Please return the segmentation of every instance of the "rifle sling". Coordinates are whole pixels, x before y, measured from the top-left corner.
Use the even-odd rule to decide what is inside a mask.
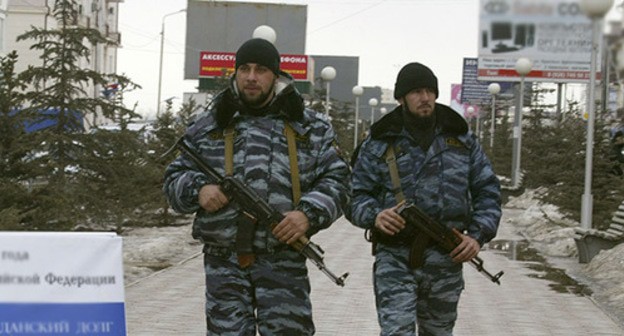
[[[289,158],[291,175],[291,180],[293,199],[294,206],[298,205],[299,201],[301,197],[301,191],[299,174],[297,152],[296,142],[295,135],[295,131],[289,123],[285,123],[285,129],[284,131],[286,136],[288,147]]]
[[[423,265],[425,260],[425,249],[431,245],[431,238],[422,232],[418,232],[414,238],[410,245],[409,263],[411,268],[416,269]],[[389,144],[385,154],[386,162],[388,166],[391,180],[397,204],[404,201],[405,197],[401,187],[400,175],[399,175],[394,147],[392,144]]]
[[[229,126],[223,131],[225,146],[224,144],[225,158],[225,168],[224,166],[226,176],[233,176],[233,158],[234,136],[234,126]]]
[[[393,145],[389,144],[385,154],[386,162],[388,166],[391,180],[396,199],[398,204],[405,200],[404,194],[403,194],[401,186],[400,176],[399,176],[395,153]]]
[[[236,249],[240,266],[243,268],[250,266],[255,260],[255,256],[253,253],[253,240],[257,222],[243,219],[239,222],[236,240]],[[301,191],[298,164],[295,131],[289,123],[285,122],[285,127],[284,131],[287,141],[290,165],[293,203],[297,205],[301,197]],[[225,143],[224,147],[225,155],[225,172],[226,176],[233,176],[234,134],[234,126],[232,125],[226,128],[223,133]],[[243,217],[248,216],[245,213]]]

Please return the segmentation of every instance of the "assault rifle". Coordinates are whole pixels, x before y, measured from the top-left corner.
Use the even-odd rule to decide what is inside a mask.
[[[199,170],[219,185],[223,193],[231,200],[235,201],[240,207],[248,220],[239,223],[236,245],[240,265],[244,267],[253,263],[254,256],[251,245],[257,222],[268,222],[273,227],[284,219],[284,215],[272,207],[252,190],[235,178],[230,176],[223,177],[203,160],[196,151],[189,146],[182,137],[177,141],[175,146],[190,158],[197,166]],[[348,275],[348,272],[338,277],[327,268],[323,260],[324,251],[317,245],[304,236],[293,242],[290,246],[307,258],[335,283],[340,286],[344,286],[344,281]]]
[[[425,240],[431,239],[444,249],[449,252],[459,245],[462,240],[460,233],[455,229],[450,229],[443,225],[435,221],[420,209],[413,204],[404,203],[397,208],[397,213],[405,219],[406,223],[405,231],[409,232],[409,237],[414,236],[412,247],[410,254],[410,261],[419,264],[419,259],[423,259],[423,254],[427,244],[420,239],[426,238]],[[500,285],[500,279],[504,273],[503,271],[493,275],[484,268],[482,259],[477,256],[469,261],[477,270],[492,281]]]

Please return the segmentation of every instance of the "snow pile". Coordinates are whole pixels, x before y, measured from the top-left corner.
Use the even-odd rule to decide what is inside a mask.
[[[576,245],[573,238],[574,234],[574,227],[579,226],[579,223],[564,218],[553,205],[540,203],[535,196],[544,191],[544,189],[526,190],[528,191],[517,197],[511,197],[505,206],[508,208],[525,209],[522,215],[509,220],[530,242],[533,246],[546,256],[570,258],[574,264],[578,257]],[[624,319],[624,243],[611,249],[602,251],[586,264],[581,264],[578,268],[582,274],[584,283],[587,280],[596,297],[602,302],[607,304],[609,309],[616,312],[615,316]]]
[[[537,189],[535,190],[528,190],[520,196],[510,198],[505,207],[520,209],[525,209],[521,216],[509,220],[531,243],[534,247],[547,256],[560,257],[574,257],[578,254],[574,240],[574,227],[579,224],[569,219],[565,219],[556,206],[540,203],[536,196],[546,191],[545,189]]]
[[[186,224],[181,226],[159,227],[150,227],[132,228],[127,230],[122,234],[123,240],[124,278],[126,286],[157,271],[169,267],[182,261],[201,251],[201,244],[192,238],[191,233],[191,224]]]
[[[624,244],[620,244],[611,249],[602,251],[593,258],[590,262],[582,268],[600,287],[599,295],[608,302],[611,306],[615,307],[624,313]],[[624,318],[624,316],[619,317]]]

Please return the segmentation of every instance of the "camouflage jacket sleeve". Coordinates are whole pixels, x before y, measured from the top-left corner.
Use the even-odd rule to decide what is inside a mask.
[[[498,228],[502,213],[501,206],[501,198],[500,183],[493,170],[490,162],[478,141],[471,135],[473,138],[470,154],[470,174],[469,178],[472,209],[472,214],[468,228],[468,235],[474,238],[482,245],[495,237]]]
[[[192,162],[180,155],[166,168],[164,180],[163,190],[170,206],[177,212],[187,214],[195,213],[199,208],[198,198],[199,190],[201,187],[208,183],[208,178],[202,173],[197,170]]]
[[[385,149],[376,148],[379,143],[368,138],[363,142],[356,159],[353,168],[351,183],[352,183],[352,198],[351,205],[346,215],[352,224],[361,228],[368,229],[373,227],[377,214],[383,210],[379,199],[378,198],[381,193],[381,188],[379,184],[382,179],[381,167],[379,160],[379,156],[373,153],[383,153]]]
[[[199,170],[191,160],[182,155],[180,155],[165,169],[163,190],[170,206],[178,213],[189,214],[197,212],[200,207],[198,201],[198,196],[200,188],[209,183],[208,177],[199,171]],[[195,140],[203,129],[204,124],[214,123],[209,111],[205,111],[199,114],[193,122],[191,122],[184,135],[186,142],[192,146],[196,146]]]
[[[350,169],[347,163],[340,155],[336,140],[336,134],[328,121],[323,119],[316,121],[312,131],[311,140],[320,146],[314,167],[314,181],[306,188],[302,190],[302,195],[297,209],[303,211],[309,219],[311,227],[311,235],[328,227],[342,215],[349,202]],[[300,172],[304,175],[310,172]]]

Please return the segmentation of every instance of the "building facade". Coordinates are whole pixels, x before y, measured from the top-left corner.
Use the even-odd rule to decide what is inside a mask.
[[[6,41],[5,32],[6,15],[7,7],[8,3],[6,2],[9,0],[0,0],[0,57],[5,55],[7,54],[5,46],[5,39]]]
[[[25,70],[30,65],[39,65],[43,63],[39,51],[30,49],[33,40],[17,41],[17,37],[21,35],[35,27],[41,29],[54,29],[59,26],[53,15],[54,0],[0,0],[0,54],[6,54],[14,49],[19,56],[15,71],[18,73]],[[80,27],[97,29],[108,41],[103,44],[90,45],[91,51],[91,56],[80,60],[80,67],[102,73],[116,73],[117,51],[121,44],[121,35],[118,29],[118,16],[119,4],[124,0],[78,0],[78,14],[74,23]],[[97,113],[85,120],[86,129],[107,122]],[[93,98],[101,96],[102,88],[97,85],[91,85],[84,89],[89,97]]]

